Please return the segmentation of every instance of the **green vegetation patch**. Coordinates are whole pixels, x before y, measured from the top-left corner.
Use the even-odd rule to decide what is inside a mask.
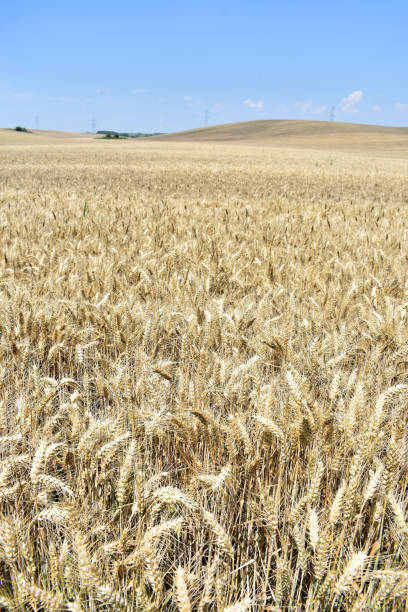
[[[163,134],[158,132],[156,133],[141,133],[139,132],[137,133],[119,132],[108,130],[100,130],[96,133],[101,136],[102,139],[124,139],[145,138]]]
[[[12,130],[18,132],[32,133],[31,131],[24,127],[20,126],[17,126]]]

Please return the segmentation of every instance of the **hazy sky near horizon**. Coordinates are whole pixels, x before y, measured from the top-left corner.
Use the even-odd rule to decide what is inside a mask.
[[[336,120],[401,126],[408,125],[408,0],[345,0],[335,3],[319,0],[256,1],[184,0],[141,2],[137,0],[56,2],[49,0],[7,2],[3,0],[0,21],[0,127],[20,125],[45,129],[90,131],[95,117],[97,128],[136,131],[171,131],[204,126],[208,110],[208,124],[275,118],[328,120],[334,106]]]

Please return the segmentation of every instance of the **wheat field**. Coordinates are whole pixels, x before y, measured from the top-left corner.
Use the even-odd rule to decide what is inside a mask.
[[[10,140],[0,148],[0,605],[6,610],[238,612],[271,610],[318,611],[406,610],[408,587],[408,315],[408,222],[407,159],[257,146],[153,142],[53,141],[22,145]]]

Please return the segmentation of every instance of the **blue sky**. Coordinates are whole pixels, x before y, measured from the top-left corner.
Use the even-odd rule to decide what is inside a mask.
[[[209,124],[269,118],[329,119],[333,105],[336,120],[391,125],[408,125],[408,1],[342,0],[335,2],[315,0],[258,1],[168,0],[144,1],[42,1],[2,0],[0,19],[0,127],[20,125],[35,127],[37,116],[40,128],[82,131],[90,130],[94,117],[98,128],[137,131],[170,131],[203,126],[207,109]]]

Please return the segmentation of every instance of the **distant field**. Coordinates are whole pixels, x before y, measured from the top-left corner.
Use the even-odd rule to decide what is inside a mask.
[[[89,134],[70,132],[43,130],[30,130],[28,133],[24,132],[17,132],[14,130],[1,128],[0,131],[0,146],[5,145],[23,145],[50,144],[62,141],[76,140],[80,139],[86,141],[95,139],[95,134]]]
[[[408,160],[403,158],[403,131],[372,130],[375,145],[353,152],[350,138],[360,146],[368,131],[344,133],[328,150],[331,133],[309,133],[278,123],[273,136],[255,142],[251,126],[232,127],[223,128],[226,143],[153,140],[109,142],[82,135],[0,133],[0,609],[25,611],[228,612],[311,612],[404,611],[408,597],[408,278]],[[240,142],[251,131],[248,147]]]
[[[156,136],[151,139],[157,142],[179,142],[267,146],[347,152],[368,155],[408,158],[408,127],[404,128],[320,121],[272,120],[246,122],[221,125]],[[18,133],[8,130],[0,129],[0,146],[7,144],[12,145],[53,144],[76,140],[79,144],[101,138],[101,135],[40,130],[34,130],[32,134]]]
[[[381,126],[319,121],[274,120],[254,121],[213,126],[155,137],[155,140],[182,142],[216,142],[300,147],[305,148],[332,149],[348,151],[391,154],[408,158],[408,128],[385,127]]]

